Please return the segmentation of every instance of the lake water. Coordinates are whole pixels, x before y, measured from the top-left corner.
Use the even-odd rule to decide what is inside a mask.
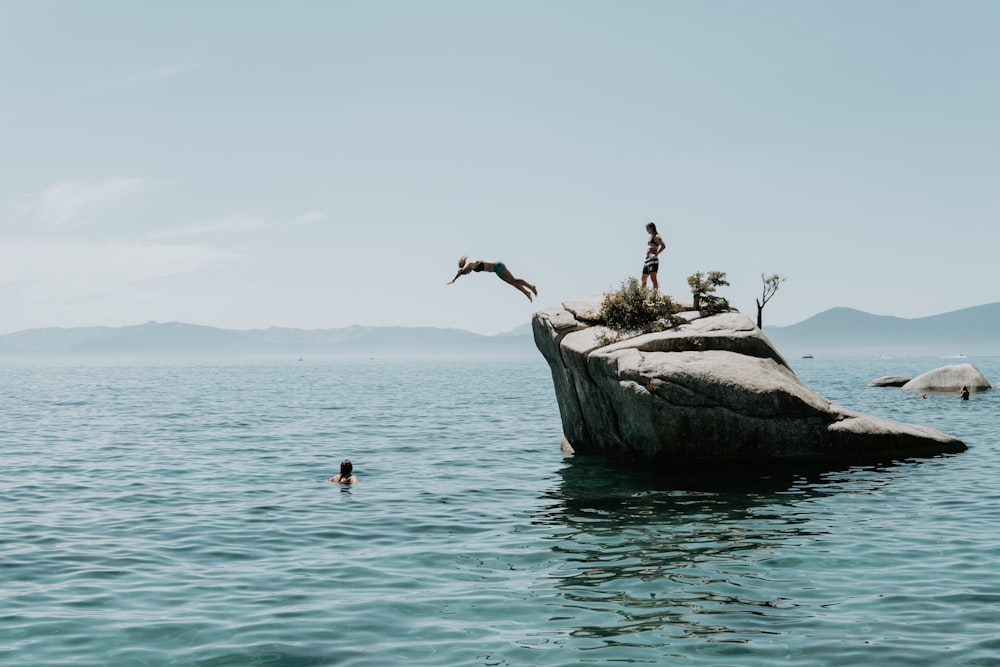
[[[7,363],[0,370],[0,665],[382,666],[521,665],[999,665],[1000,652],[1000,393],[922,398],[896,389],[865,386],[881,374],[917,375],[955,359],[792,360],[798,375],[813,389],[844,406],[884,417],[935,427],[967,441],[967,453],[894,465],[815,472],[660,474],[562,454],[561,431],[549,370],[540,357],[513,361],[370,360],[244,364],[78,365]],[[360,483],[350,488],[328,483],[343,457],[352,458]],[[993,382],[1000,382],[1000,358],[968,358]]]

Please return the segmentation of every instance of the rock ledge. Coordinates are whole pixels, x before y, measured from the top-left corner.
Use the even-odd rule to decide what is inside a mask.
[[[895,422],[844,409],[807,388],[751,320],[737,311],[705,316],[693,311],[680,314],[686,323],[664,332],[646,334],[603,347],[597,340],[607,330],[594,324],[601,297],[596,296],[535,312],[532,322],[535,343],[550,366],[566,441],[575,452],[625,455],[630,458],[669,461],[757,462],[776,461],[816,461],[854,464],[959,452],[968,447],[960,440],[931,428]]]

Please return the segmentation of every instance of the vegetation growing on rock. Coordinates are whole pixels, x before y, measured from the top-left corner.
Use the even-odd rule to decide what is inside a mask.
[[[786,277],[776,274],[768,276],[762,273],[761,277],[763,285],[762,298],[756,299],[757,313],[757,318],[756,323],[758,328],[763,328],[762,313],[764,307],[779,289],[781,283],[785,281]]]
[[[688,283],[692,290],[694,310],[698,310],[709,314],[728,311],[730,307],[728,300],[715,294],[716,287],[729,285],[725,272],[711,271],[706,274],[698,272],[688,277]]]
[[[663,331],[677,325],[681,320],[673,315],[679,308],[670,296],[648,291],[640,286],[639,281],[635,278],[630,278],[621,284],[620,289],[606,293],[601,306],[598,323],[614,332],[599,336],[599,342],[606,345],[628,337],[655,331]]]

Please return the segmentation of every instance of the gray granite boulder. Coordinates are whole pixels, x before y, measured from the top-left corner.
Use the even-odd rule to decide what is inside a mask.
[[[874,380],[869,383],[868,387],[901,387],[911,380],[911,378],[900,376],[884,376]]]
[[[702,317],[698,312],[682,313],[685,323],[667,331],[642,335],[604,346],[601,336],[610,332],[595,324],[594,298],[536,312],[532,319],[535,343],[550,366],[566,442],[577,453],[607,453],[631,458],[674,462],[701,461],[737,463],[773,461],[810,461],[860,463],[964,451],[967,446],[962,441],[931,428],[894,422],[849,410],[833,403],[807,388],[749,318],[736,311]]]
[[[961,363],[942,367],[929,371],[914,378],[902,386],[903,391],[928,392],[959,392],[963,386],[967,386],[970,392],[982,392],[990,389],[991,385],[982,373],[973,365],[969,363]]]

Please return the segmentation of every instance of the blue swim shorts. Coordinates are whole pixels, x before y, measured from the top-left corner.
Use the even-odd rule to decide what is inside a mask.
[[[496,261],[494,264],[494,271],[496,275],[501,276],[501,275],[505,269],[505,264],[501,261]]]

